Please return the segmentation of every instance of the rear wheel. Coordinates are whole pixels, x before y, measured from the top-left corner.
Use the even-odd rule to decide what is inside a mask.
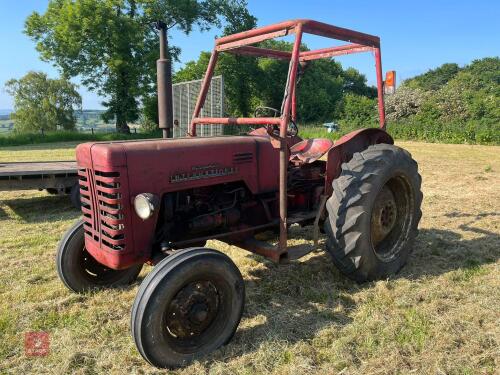
[[[71,290],[78,293],[85,292],[91,290],[118,287],[128,285],[135,281],[142,268],[142,264],[133,266],[127,269],[121,270],[114,270],[103,265],[96,261],[85,248],[83,221],[79,219],[66,233],[59,245],[57,251],[56,262],[58,274],[63,283]]]
[[[185,365],[215,350],[229,341],[234,334],[241,318],[244,304],[244,284],[241,274],[229,257],[217,251],[204,248],[191,248],[181,250],[158,263],[153,270],[143,281],[134,302],[131,317],[131,325],[132,335],[140,353],[152,365],[162,368],[173,368]]]
[[[341,175],[333,181],[333,194],[327,202],[328,218],[325,223],[325,230],[328,236],[326,247],[340,271],[349,277],[359,282],[383,278],[398,272],[407,260],[418,231],[417,227],[421,217],[421,180],[416,163],[408,152],[394,145],[378,144],[369,147],[364,151],[355,154],[349,162],[342,165]]]

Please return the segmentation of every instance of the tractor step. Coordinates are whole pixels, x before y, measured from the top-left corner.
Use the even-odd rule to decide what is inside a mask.
[[[299,259],[317,249],[318,249],[318,246],[309,244],[304,244],[288,246],[286,250],[280,252],[278,245],[274,245],[268,242],[259,240],[254,238],[250,238],[240,242],[234,244],[234,245],[272,260],[277,263],[286,263],[290,261]]]

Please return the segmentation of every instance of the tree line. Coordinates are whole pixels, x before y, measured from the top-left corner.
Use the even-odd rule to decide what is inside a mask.
[[[472,61],[470,64],[461,67],[453,63],[444,64],[437,68],[407,80],[397,89],[395,94],[386,98],[386,107],[387,117],[393,131],[406,138],[457,143],[475,143],[500,144],[500,57],[489,57]]]
[[[136,122],[140,118],[152,125],[157,124],[156,68],[159,46],[154,21],[163,20],[171,31],[175,28],[189,35],[195,26],[204,31],[214,27],[220,28],[222,36],[256,27],[257,19],[248,12],[246,0],[50,0],[44,14],[35,12],[27,18],[24,31],[35,43],[41,59],[55,65],[61,73],[60,79],[51,80],[43,73],[31,72],[21,79],[8,81],[6,90],[14,96],[16,129],[22,131],[34,125],[49,130],[55,128],[71,129],[75,123],[72,111],[82,106],[76,87],[68,80],[79,76],[82,85],[107,99],[102,103],[106,110],[103,114],[104,121],[115,121],[118,132],[129,132],[128,123]],[[464,67],[449,63],[403,82],[394,95],[386,96],[387,117],[390,125],[402,134],[435,133],[440,136],[448,131],[460,138],[495,142],[500,121],[500,65],[498,56],[475,61]],[[376,89],[368,84],[365,76],[352,68],[345,69],[333,59],[312,61],[300,67],[300,78],[297,91],[298,119],[302,124],[336,121],[345,129],[375,125],[377,120]],[[215,73],[224,75],[227,116],[251,116],[258,106],[269,106],[280,110],[288,67],[287,61],[221,54]],[[196,61],[190,61],[174,74],[174,82],[203,78],[211,53],[204,51]],[[271,40],[260,43],[261,47],[291,51],[292,43]],[[171,46],[168,52],[172,60],[178,59],[179,47]],[[300,49],[308,51],[308,46],[303,44]],[[468,129],[464,136],[463,129]]]

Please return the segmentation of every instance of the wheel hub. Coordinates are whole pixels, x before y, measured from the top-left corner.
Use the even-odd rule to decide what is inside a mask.
[[[397,219],[397,208],[395,198],[390,188],[386,185],[380,192],[378,195],[373,208],[371,220],[371,236],[373,245],[376,246],[389,234],[394,227]]]
[[[186,338],[198,335],[202,333],[206,330],[217,315],[219,303],[219,298],[216,287],[210,281],[200,281],[190,283],[182,288],[168,306],[166,321],[167,327],[172,336],[179,338]]]

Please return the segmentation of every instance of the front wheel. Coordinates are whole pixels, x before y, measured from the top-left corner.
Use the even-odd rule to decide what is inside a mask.
[[[133,266],[127,269],[121,270],[114,270],[103,265],[96,261],[85,248],[83,221],[79,219],[66,233],[58,246],[56,258],[56,263],[58,274],[63,283],[71,290],[78,293],[99,289],[118,287],[127,285],[135,281],[142,268],[142,264]]]
[[[328,217],[324,226],[328,237],[326,247],[340,271],[349,277],[359,282],[385,278],[399,271],[406,262],[411,251],[414,240],[418,232],[417,228],[421,217],[421,178],[418,172],[418,166],[407,151],[396,146],[387,144],[376,144],[363,151],[355,154],[349,162],[342,165],[341,175],[333,181],[333,193],[327,202]]]
[[[183,366],[215,350],[229,341],[237,329],[243,311],[244,301],[244,284],[241,274],[229,257],[217,251],[204,248],[191,248],[181,250],[159,262],[142,283],[134,302],[131,317],[131,329],[133,338],[140,353],[150,364],[162,368],[174,368]]]

